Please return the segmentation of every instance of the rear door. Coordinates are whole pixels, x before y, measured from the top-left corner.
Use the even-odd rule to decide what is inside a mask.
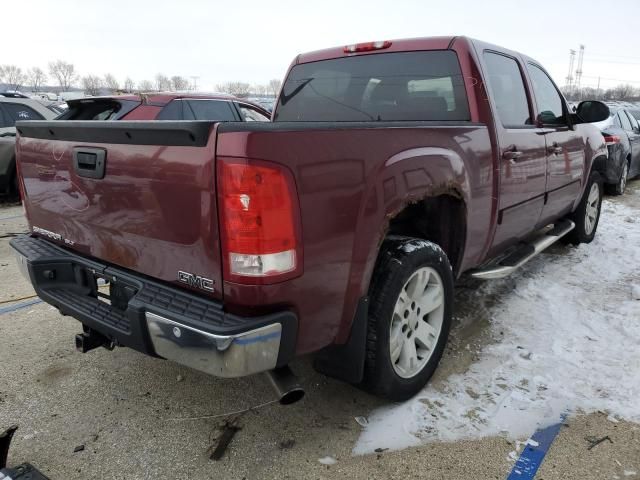
[[[524,73],[520,62],[516,58],[503,53],[486,50],[483,54],[485,74],[491,94],[489,98],[496,118],[496,128],[499,146],[500,164],[499,217],[491,253],[497,252],[531,232],[535,228],[543,208],[546,170],[545,145],[544,137],[533,121],[532,101],[527,92]]]
[[[538,65],[528,61],[527,67],[535,100],[536,123],[541,127],[544,134],[546,150],[547,174],[545,203],[542,214],[538,223],[539,228],[546,225],[571,210],[580,193],[582,184],[585,166],[585,143],[582,134],[577,130],[570,128],[568,120],[568,109],[559,91],[547,73]]]
[[[629,176],[631,177],[637,175],[640,170],[640,132],[637,121],[625,110],[620,110],[619,114],[622,126],[629,139],[631,148],[631,161],[629,167]]]

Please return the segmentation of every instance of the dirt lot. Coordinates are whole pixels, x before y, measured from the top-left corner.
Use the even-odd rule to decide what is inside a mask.
[[[351,454],[364,429],[354,418],[369,415],[384,403],[353,388],[315,373],[308,359],[301,359],[292,366],[301,377],[308,394],[300,403],[287,407],[272,403],[240,415],[200,418],[234,412],[273,401],[273,393],[263,377],[230,380],[213,378],[168,362],[149,358],[128,349],[98,350],[83,355],[74,351],[73,336],[80,331],[79,324],[41,302],[9,312],[6,307],[26,303],[22,301],[0,304],[0,317],[0,429],[15,423],[20,426],[9,456],[9,465],[30,461],[54,480],[97,478],[235,478],[354,478],[505,479],[513,467],[517,444],[502,434],[473,440],[431,441],[399,451],[384,451],[367,455]],[[537,479],[595,479],[640,478],[640,426],[599,413],[569,415],[537,475]],[[463,288],[458,292],[458,311],[451,345],[433,382],[444,386],[452,375],[465,372],[477,362],[489,340],[488,327],[509,289],[505,287],[490,301],[479,305],[476,297]],[[27,230],[21,207],[0,205],[0,301],[30,296],[34,292],[15,267],[6,235]],[[226,421],[234,418],[240,428],[221,461],[210,461],[208,451]],[[635,181],[623,198],[609,201],[640,209],[640,181]],[[610,438],[590,449],[592,439]],[[640,228],[639,223],[629,222],[629,228]],[[554,254],[563,254],[561,246]]]

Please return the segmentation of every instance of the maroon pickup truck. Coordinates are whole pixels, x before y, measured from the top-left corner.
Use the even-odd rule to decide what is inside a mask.
[[[11,240],[22,269],[42,299],[83,323],[83,332],[75,338],[78,349],[125,346],[224,378],[266,372],[285,403],[304,394],[287,366],[294,357],[314,352],[316,369],[390,399],[405,399],[419,391],[433,374],[443,352],[451,324],[454,282],[464,273],[479,278],[497,278],[507,275],[558,239],[578,243],[594,239],[600,212],[602,184],[597,170],[606,164],[607,150],[598,128],[585,124],[608,118],[608,108],[600,102],[583,102],[574,114],[547,73],[535,60],[515,52],[464,37],[439,37],[358,44],[299,55],[290,67],[270,123],[192,121],[35,121],[18,123],[17,154],[23,197],[31,233]]]

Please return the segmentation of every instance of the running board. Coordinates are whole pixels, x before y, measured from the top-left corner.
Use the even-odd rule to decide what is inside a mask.
[[[575,224],[569,220],[565,220],[554,225],[552,229],[529,243],[524,245],[511,254],[501,260],[497,263],[481,269],[475,270],[470,273],[471,277],[479,279],[497,279],[506,277],[553,244],[568,233],[575,228]]]

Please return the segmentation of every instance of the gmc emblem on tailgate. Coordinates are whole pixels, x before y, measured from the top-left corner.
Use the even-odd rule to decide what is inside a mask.
[[[195,288],[201,289],[210,292],[214,292],[213,280],[186,272],[182,271],[178,271],[178,280],[183,283]]]

